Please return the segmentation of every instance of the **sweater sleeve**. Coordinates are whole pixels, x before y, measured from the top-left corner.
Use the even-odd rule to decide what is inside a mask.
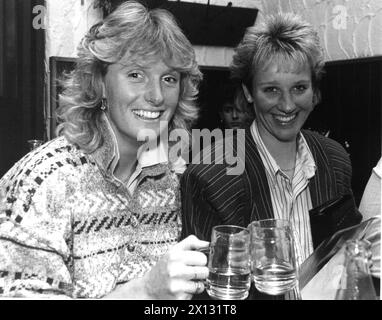
[[[59,178],[59,172],[45,174],[40,170],[33,170],[31,166],[36,166],[35,162],[22,159],[0,180],[0,296],[10,297],[47,298],[69,298],[72,290],[70,267],[70,250],[68,241],[70,232],[70,214],[65,209],[65,201],[60,201],[68,190]]]

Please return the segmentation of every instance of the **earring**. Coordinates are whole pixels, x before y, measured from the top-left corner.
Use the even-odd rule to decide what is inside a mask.
[[[106,111],[108,108],[108,104],[106,98],[102,98],[101,101],[101,105],[100,109],[103,111]]]
[[[248,103],[253,103],[253,98],[251,94],[246,85],[242,83],[241,85],[243,90],[244,95]]]

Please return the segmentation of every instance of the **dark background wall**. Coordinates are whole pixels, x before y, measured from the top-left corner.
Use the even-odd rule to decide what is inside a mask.
[[[372,169],[377,163],[381,155],[381,120],[382,98],[382,57],[367,58],[328,62],[325,67],[326,73],[321,83],[322,101],[312,113],[306,125],[321,131],[330,130],[330,137],[343,144],[349,153],[352,162],[353,170],[352,186],[357,202],[359,202]]]
[[[245,28],[254,24],[259,10],[252,8],[235,7],[235,1],[227,1],[225,5],[211,5],[207,0],[202,3],[198,3],[179,1],[155,0],[140,0],[143,4],[149,8],[160,8],[168,10],[173,14],[187,37],[191,43],[199,45],[206,45],[234,47],[243,36]],[[96,0],[96,6],[102,8],[105,17],[125,0]]]
[[[43,112],[44,98],[44,58],[45,54],[44,43],[44,29],[34,29],[32,25],[33,15],[33,7],[37,5],[44,5],[44,0],[0,0],[0,177],[4,174],[8,169],[28,151],[27,139],[44,139],[44,116]]]

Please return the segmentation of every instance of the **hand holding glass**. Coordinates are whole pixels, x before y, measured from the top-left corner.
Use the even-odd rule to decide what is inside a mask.
[[[229,225],[223,225],[219,226],[215,226],[212,231],[208,264],[209,271],[209,275],[207,279],[206,288],[207,292],[212,298],[230,300],[242,300],[248,297],[250,285],[250,270],[249,253],[250,235],[248,230],[241,227]]]
[[[294,289],[297,284],[297,270],[295,252],[295,247],[293,233],[287,220],[270,219],[265,220],[255,221],[250,224],[249,228],[251,232],[251,271],[254,283],[257,289],[261,292],[272,295],[278,295],[283,294],[290,290]]]

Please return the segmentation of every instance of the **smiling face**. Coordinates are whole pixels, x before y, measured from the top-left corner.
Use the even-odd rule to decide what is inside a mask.
[[[108,109],[107,114],[117,138],[118,144],[122,147],[139,145],[137,138],[139,131],[145,129],[149,129],[154,130],[157,136],[160,134],[160,121],[165,121],[170,122],[178,105],[180,90],[180,83],[181,77],[180,73],[167,66],[163,61],[159,60],[140,64],[129,64],[125,62],[116,63],[109,66],[106,74],[104,78],[104,94],[108,102]]]
[[[257,71],[253,81],[253,85],[251,93],[246,90],[246,98],[253,102],[256,115],[256,119],[260,134],[265,143],[280,142],[289,142],[296,141],[297,136],[309,115],[314,107],[313,99],[314,95],[312,85],[310,68],[307,64],[302,67],[292,64],[281,68],[276,64],[271,64],[264,70]]]

